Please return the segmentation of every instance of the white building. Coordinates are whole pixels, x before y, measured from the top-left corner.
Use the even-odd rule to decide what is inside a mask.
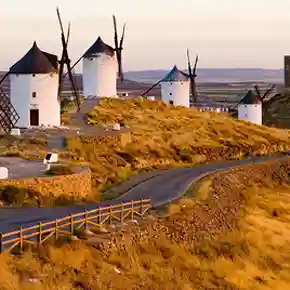
[[[20,117],[20,118],[16,125],[17,127],[26,128],[30,126],[38,126],[42,125],[47,126],[60,126],[60,104],[58,96],[58,65],[57,56],[40,50],[34,41],[32,48],[16,63],[10,68],[10,83],[11,81],[10,95],[11,103],[15,108]]]
[[[83,94],[85,98],[94,97],[117,97],[117,62],[115,54],[115,50],[110,46],[104,43],[100,37],[99,37],[93,45],[88,49],[84,55],[83,60]]]
[[[250,90],[241,101],[238,107],[238,119],[241,120],[247,121],[255,124],[262,125],[262,103],[259,97],[256,95]]]
[[[190,81],[187,75],[180,71],[177,67],[178,66],[174,66],[170,72],[162,79],[161,84],[161,95],[162,99],[165,103],[170,104],[177,106],[191,107],[190,106]]]

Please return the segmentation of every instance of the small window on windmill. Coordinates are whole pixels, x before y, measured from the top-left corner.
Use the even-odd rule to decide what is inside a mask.
[[[172,83],[171,81],[170,85],[174,84]]]
[[[174,105],[174,102],[171,100],[169,100],[169,104],[172,105]]]
[[[173,93],[169,93],[170,97],[172,94]]]
[[[90,61],[93,61],[93,58],[90,58]]]
[[[32,98],[36,98],[36,92],[32,92]]]
[[[181,85],[183,85],[183,82],[181,82]]]
[[[32,74],[33,77],[35,77],[35,74]]]

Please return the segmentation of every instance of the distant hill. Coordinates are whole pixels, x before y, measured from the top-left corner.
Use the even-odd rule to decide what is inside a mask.
[[[214,83],[215,88],[221,85],[221,83],[247,82],[252,83],[253,81],[269,83],[282,84],[283,82],[283,76],[284,72],[283,69],[263,69],[255,68],[251,69],[247,68],[237,69],[234,68],[206,69],[201,68],[197,70],[197,83],[207,83],[205,84]],[[165,76],[168,71],[163,69],[161,70],[131,71],[125,72],[125,79],[123,83],[118,82],[117,86],[119,91],[139,90],[142,94],[151,84],[155,83]],[[82,91],[82,74],[75,74],[74,76],[78,90]],[[10,81],[8,76],[1,85],[5,92],[9,94],[10,88]],[[63,85],[63,91],[71,91],[71,86],[69,80],[65,77]],[[0,80],[6,72],[0,70]],[[151,94],[158,94],[158,88],[157,91],[152,91]]]
[[[249,68],[222,68],[210,69],[201,68],[197,70],[197,82],[241,82],[254,81],[274,83],[283,83],[284,75],[284,69],[271,69]],[[161,70],[156,70],[134,71],[129,71],[125,73],[125,78],[141,82],[150,83],[156,82],[162,78],[169,71],[163,69]]]

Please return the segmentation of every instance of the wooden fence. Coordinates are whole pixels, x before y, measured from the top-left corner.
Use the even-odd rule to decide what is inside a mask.
[[[105,224],[112,224],[113,222],[122,223],[127,219],[133,220],[136,217],[142,217],[150,208],[151,199],[145,199],[143,200],[133,201],[105,207],[99,207],[96,209],[75,214],[71,214],[63,218],[59,218],[53,221],[46,222],[27,228],[21,228],[15,231],[6,233],[0,233],[0,254],[4,251],[9,251],[16,249],[23,251],[25,245],[39,246],[45,242],[50,238],[54,236],[56,240],[62,235],[72,236],[80,229],[87,230],[91,227],[101,227]]]

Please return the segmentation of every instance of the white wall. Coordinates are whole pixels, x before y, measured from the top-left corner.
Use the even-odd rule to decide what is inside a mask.
[[[262,125],[262,104],[253,104],[249,105],[241,104],[238,108],[238,118],[239,120],[243,120],[260,125]]]
[[[190,102],[189,98],[190,90],[190,82],[188,81],[177,81],[173,82],[161,82],[161,93],[162,99],[165,103],[169,104],[169,101],[172,100],[175,106],[179,106],[190,107]]]
[[[54,74],[37,74],[34,76],[30,74],[21,74],[17,75],[13,74],[10,75],[11,87],[10,98],[12,103],[20,117],[20,118],[16,126],[22,127],[26,127],[30,126],[30,109],[39,109],[39,125],[52,126],[60,126],[60,105],[58,101],[57,90],[58,92],[58,74]],[[36,92],[36,98],[33,97],[33,92]]]
[[[117,95],[117,62],[115,56],[110,56],[104,53],[99,54],[91,58],[83,58],[83,94],[85,98],[90,96],[105,97],[113,97]]]

